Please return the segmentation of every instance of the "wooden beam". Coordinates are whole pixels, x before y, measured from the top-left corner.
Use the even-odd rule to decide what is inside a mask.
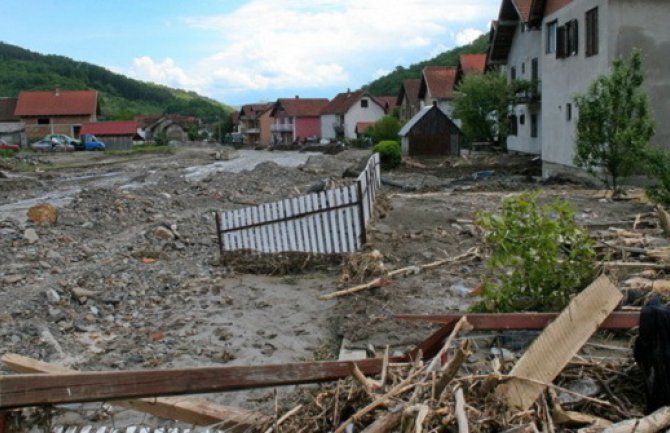
[[[113,405],[146,413],[166,419],[171,419],[201,426],[206,426],[220,423],[232,432],[247,432],[249,428],[262,426],[269,419],[260,413],[234,407],[219,405],[204,399],[197,399],[189,397],[158,397],[160,398],[114,401]],[[32,373],[61,374],[73,373],[77,371],[58,365],[44,362],[15,354],[5,354],[0,360],[5,366],[16,372],[23,373]]]
[[[275,365],[195,368],[164,370],[92,372],[63,373],[46,375],[34,374],[23,374],[7,376],[0,376],[0,409],[15,408],[30,406],[96,401],[119,400],[133,398],[218,392],[265,387],[332,381],[349,376],[351,362],[335,361],[309,362]],[[379,358],[355,361],[361,372],[368,375],[377,374],[381,371],[383,359]],[[405,358],[395,358],[390,362],[402,362]]]
[[[602,275],[575,297],[561,313],[535,340],[509,373],[513,378],[499,385],[495,391],[507,404],[510,410],[527,410],[546,388],[546,384],[551,383],[573,357],[617,306],[623,295],[607,276]]]
[[[475,330],[509,330],[532,329],[543,329],[557,317],[560,313],[493,313],[489,314],[485,313],[473,314],[454,313],[452,314],[430,315],[395,315],[394,317],[399,320],[426,321],[433,323],[450,324],[455,324],[462,316],[466,315],[468,320]],[[612,312],[600,326],[600,329],[630,329],[639,326],[639,322],[640,316],[639,312]]]

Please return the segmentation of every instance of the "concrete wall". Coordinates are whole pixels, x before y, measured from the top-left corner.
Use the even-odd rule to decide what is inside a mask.
[[[511,68],[514,67],[516,72],[516,79],[531,81],[532,62],[534,58],[538,59],[538,80],[542,80],[542,69],[539,64],[542,51],[542,33],[540,29],[527,29],[523,32],[523,24],[519,24],[515,32],[505,71],[510,82],[511,80]],[[507,139],[508,149],[513,152],[536,154],[540,154],[541,150],[540,140],[541,130],[541,117],[539,106],[530,106],[526,104],[518,104],[511,109],[517,118],[517,135],[510,135]],[[538,121],[538,137],[531,137],[531,114],[536,114]],[[523,124],[519,123],[521,118],[525,119]]]
[[[335,129],[335,125],[339,124],[339,120],[340,116],[335,114],[329,114],[325,115],[320,115],[321,137],[329,139],[335,139],[337,135]]]
[[[375,122],[380,119],[385,115],[384,109],[373,101],[369,97],[365,96],[358,101],[346,112],[344,121],[345,129],[344,133],[346,138],[353,139],[357,138],[355,130],[357,122]],[[360,103],[364,100],[367,100],[367,107],[362,107]]]

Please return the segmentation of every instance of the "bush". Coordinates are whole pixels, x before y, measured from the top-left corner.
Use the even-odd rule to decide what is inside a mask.
[[[398,139],[398,133],[401,129],[401,125],[398,119],[388,115],[381,118],[365,131],[365,134],[370,136],[376,144],[386,140],[390,140],[394,141]]]
[[[391,169],[396,167],[400,165],[401,161],[401,149],[400,144],[396,141],[390,140],[386,140],[378,143],[373,147],[373,152],[380,154],[380,159],[383,169]]]
[[[486,263],[489,273],[482,288],[483,301],[475,306],[475,310],[505,312],[522,310],[541,311],[559,311],[567,305],[571,297],[589,284],[593,276],[595,253],[592,240],[574,221],[574,211],[569,202],[558,200],[540,207],[536,202],[538,192],[527,193],[504,200],[501,214],[481,213],[477,215],[477,224],[486,230],[485,242],[493,248],[492,255]]]
[[[656,148],[649,151],[646,158],[647,174],[656,181],[655,185],[647,188],[647,193],[650,198],[659,203],[666,205],[670,204],[670,151]]]

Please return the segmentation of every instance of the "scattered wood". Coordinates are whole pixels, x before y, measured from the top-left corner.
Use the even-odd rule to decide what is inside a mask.
[[[389,284],[390,280],[397,277],[416,274],[428,270],[448,264],[471,260],[479,257],[479,249],[475,247],[470,249],[463,254],[454,257],[450,257],[422,265],[417,265],[409,266],[386,272],[383,276],[374,279],[370,282],[320,296],[319,299],[324,300],[330,300],[339,297],[348,295],[372,288],[378,288]]]
[[[469,433],[469,423],[467,415],[465,409],[465,402],[464,395],[462,387],[460,387],[456,390],[455,397],[455,415],[457,420],[458,428],[458,433]]]
[[[6,376],[0,376],[0,409],[56,404],[187,394],[204,393],[318,382],[331,381],[350,376],[350,362],[326,361],[257,366],[192,368],[163,370],[60,373],[46,375],[38,374],[25,374]],[[357,365],[364,374],[376,374],[381,371],[383,359],[378,358],[358,361]],[[403,360],[395,357],[394,362]]]
[[[670,426],[670,407],[666,406],[659,409],[647,416],[642,418],[626,420],[613,425],[603,430],[602,433],[655,433],[663,430]]]
[[[670,216],[661,205],[657,205],[656,209],[659,220],[660,225],[666,237],[670,237]]]
[[[241,431],[246,431],[250,428],[262,426],[270,420],[260,413],[239,408],[220,405],[207,400],[187,397],[164,397],[162,398],[114,401],[113,405],[146,413],[162,418],[175,420],[201,426],[206,426],[214,424],[218,424],[228,429],[232,432]],[[14,371],[22,373],[33,373],[61,374],[76,373],[76,371],[59,365],[44,362],[15,354],[5,354],[0,360],[7,367]]]
[[[280,418],[277,421],[274,425],[266,430],[265,433],[279,432],[279,426],[280,426],[288,419],[292,416],[299,412],[302,408],[303,406],[300,404],[295,407],[286,413]]]
[[[395,430],[400,423],[402,418],[403,413],[400,409],[400,411],[388,413],[378,418],[371,424],[360,433],[389,433]]]
[[[472,326],[474,330],[511,330],[534,329],[543,329],[550,323],[558,317],[559,313],[478,313],[472,314],[468,313],[467,316],[468,321]],[[603,322],[600,326],[600,329],[630,329],[639,326],[640,317],[639,312],[612,312]],[[423,315],[400,314],[393,317],[399,320],[426,321],[433,323],[454,324],[462,317],[466,315],[463,313],[451,313],[449,314]]]
[[[456,375],[461,366],[470,355],[471,351],[472,341],[467,339],[462,341],[454,356],[450,359],[444,368],[444,372],[435,386],[434,395],[434,399],[439,399],[440,395],[449,383]]]
[[[603,267],[608,268],[643,268],[661,270],[670,270],[670,263],[641,262],[635,262],[612,261],[602,263]]]
[[[606,276],[601,276],[574,298],[557,319],[547,326],[543,332],[532,344],[513,368],[509,375],[518,378],[499,385],[496,391],[498,395],[504,399],[510,409],[526,410],[539,396],[546,387],[536,382],[550,383],[562,370],[618,304],[622,297],[621,293]]]

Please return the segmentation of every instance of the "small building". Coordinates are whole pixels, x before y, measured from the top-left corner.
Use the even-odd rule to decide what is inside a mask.
[[[46,135],[55,133],[68,135],[76,138],[80,135],[81,124],[95,122],[100,111],[97,91],[92,90],[70,91],[61,91],[57,89],[53,91],[23,91],[19,93],[14,115],[25,123],[25,132],[29,141],[35,141]]]
[[[402,83],[397,97],[396,104],[399,108],[399,117],[401,122],[404,123],[413,117],[420,109],[421,105],[419,99],[419,92],[421,84],[421,79],[405,79]]]
[[[0,98],[0,138],[12,144],[18,144],[23,147],[27,146],[27,139],[25,133],[25,124],[15,114],[14,115],[18,98]]]
[[[399,132],[401,139],[401,148],[403,156],[436,156],[459,155],[460,151],[460,146],[463,140],[463,134],[457,125],[452,121],[447,112],[435,103],[431,106],[425,107],[407,122]]]
[[[142,139],[138,134],[138,124],[134,121],[111,121],[109,122],[102,122],[83,124],[81,130],[81,134],[92,134],[105,143],[106,149],[115,150],[131,150],[133,142]]]
[[[261,125],[261,119],[263,114],[271,110],[273,103],[259,103],[257,104],[251,104],[243,105],[239,112],[239,131],[242,135],[244,145],[255,146],[261,144],[262,140],[263,126],[267,127],[266,137],[269,137],[269,130],[270,126],[269,121],[269,116],[265,116],[265,125]]]
[[[281,98],[276,101],[271,111],[270,116],[274,119],[271,126],[272,138],[273,144],[288,144],[304,140],[315,137],[321,137],[321,132],[320,113],[329,102],[329,99],[319,98],[301,98],[297,96],[294,98]]]

